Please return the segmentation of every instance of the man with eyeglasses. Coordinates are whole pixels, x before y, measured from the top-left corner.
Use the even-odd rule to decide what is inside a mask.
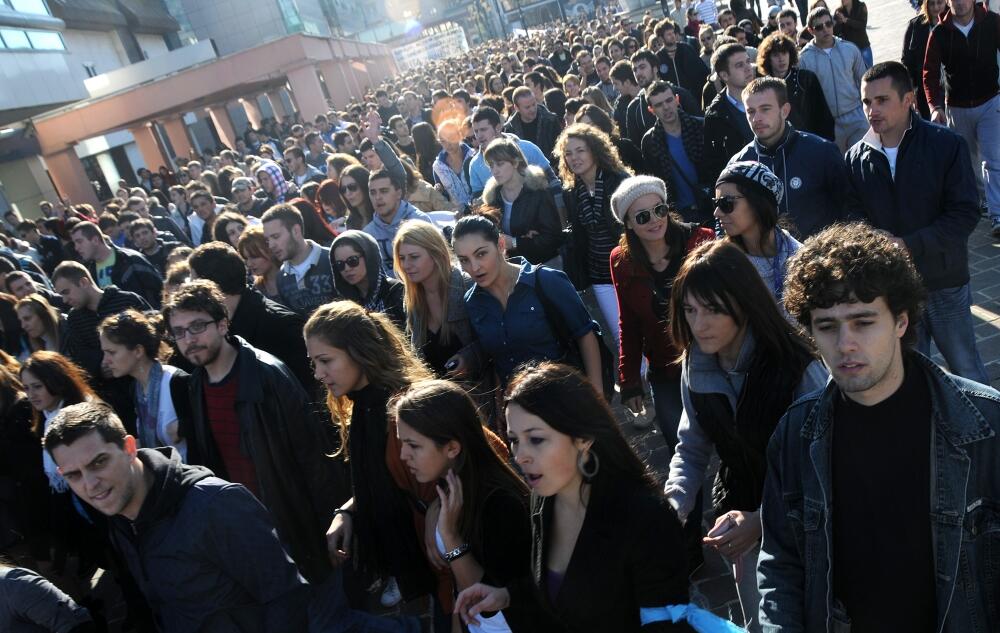
[[[230,333],[230,320],[224,297],[216,284],[207,280],[196,280],[183,285],[162,308],[170,339],[194,367],[189,383],[191,415],[183,431],[188,447],[187,463],[209,467],[218,477],[247,487],[265,506],[273,518],[277,532],[304,577],[312,583],[323,581],[332,571],[324,536],[333,509],[346,500],[345,482],[338,480],[335,462],[327,457],[333,450],[330,435],[313,413],[308,394],[283,362]]]
[[[261,218],[266,242],[273,255],[282,263],[277,282],[281,304],[307,318],[318,306],[338,298],[329,259],[330,249],[304,237],[304,223],[300,210],[289,204],[283,203],[271,207]]]
[[[814,37],[800,52],[799,66],[816,74],[819,78],[828,107],[835,120],[835,141],[842,153],[860,140],[868,130],[868,122],[863,111],[860,97],[861,81],[867,67],[860,50],[853,44],[835,36],[833,32],[834,21],[830,11],[823,7],[818,7],[809,13],[807,21],[808,28]]]

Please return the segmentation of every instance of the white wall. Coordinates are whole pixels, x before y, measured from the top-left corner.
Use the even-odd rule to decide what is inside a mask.
[[[84,63],[93,63],[98,74],[102,74],[122,67],[128,64],[128,58],[118,38],[117,34],[112,31],[96,31],[68,30],[63,33],[68,53],[68,63],[73,76],[81,83],[89,77],[84,67]]]
[[[146,55],[147,59],[155,57],[169,52],[165,41],[162,35],[137,34],[136,37],[140,47]]]
[[[7,51],[0,55],[0,111],[4,110],[67,102],[85,98],[87,93],[81,80],[77,80],[70,67],[70,56],[63,52]]]

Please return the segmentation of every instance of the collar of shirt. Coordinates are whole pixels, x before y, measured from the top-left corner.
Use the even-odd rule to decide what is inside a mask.
[[[316,243],[311,240],[306,240],[307,245],[311,248],[310,252],[306,259],[297,266],[293,265],[288,261],[282,263],[282,271],[295,275],[297,281],[300,283],[310,268],[318,263],[322,252]]]
[[[734,107],[741,112],[745,113],[745,108],[743,103],[739,100],[735,99],[729,94],[727,90],[724,94],[725,96]]]

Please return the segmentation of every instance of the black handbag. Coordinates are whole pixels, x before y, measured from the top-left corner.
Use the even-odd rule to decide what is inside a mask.
[[[578,342],[569,330],[565,320],[558,308],[550,300],[544,291],[542,279],[542,270],[535,274],[535,291],[540,301],[547,322],[566,351],[564,362],[575,367],[585,374],[586,372]],[[604,340],[599,328],[595,333],[600,354],[603,394],[607,403],[611,403],[615,393],[614,387],[616,383],[615,376],[614,357]]]
[[[562,243],[558,250],[562,263],[563,270],[576,290],[581,291],[585,289],[590,285],[589,274],[578,255],[578,250],[571,225],[562,230]]]

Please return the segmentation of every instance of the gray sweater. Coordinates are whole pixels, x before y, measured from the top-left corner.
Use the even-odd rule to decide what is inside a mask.
[[[799,66],[815,73],[819,79],[828,106],[833,116],[837,118],[861,107],[860,89],[862,77],[867,69],[860,50],[854,44],[836,37],[834,46],[829,54],[811,41],[801,50]]]
[[[719,366],[716,355],[702,353],[694,342],[682,366],[681,391],[684,409],[678,426],[678,442],[671,463],[665,490],[668,500],[676,510],[681,521],[685,522],[695,503],[697,494],[701,490],[714,449],[712,441],[699,424],[690,393],[718,393],[726,396],[734,412],[750,365],[755,345],[752,330],[747,329],[736,365],[731,371],[725,371]],[[804,395],[824,387],[828,381],[828,373],[822,362],[814,361],[806,368],[801,381],[793,395],[793,401]]]

